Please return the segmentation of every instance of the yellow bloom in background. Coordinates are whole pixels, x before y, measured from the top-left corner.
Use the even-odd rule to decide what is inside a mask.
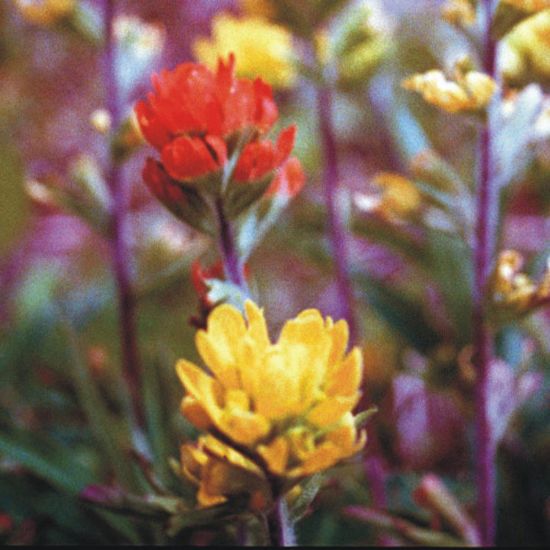
[[[524,11],[531,12],[535,12],[550,8],[550,0],[501,0],[503,4],[507,4]]]
[[[240,3],[242,9],[245,14],[249,16],[256,16],[268,19],[274,16],[274,12],[273,7],[268,0],[241,0]]]
[[[359,451],[365,443],[366,432],[358,433],[352,412],[360,397],[359,387],[362,374],[362,356],[358,347],[346,354],[348,339],[348,325],[342,320],[334,323],[330,317],[324,319],[317,310],[306,310],[285,324],[276,343],[270,342],[263,313],[252,301],[245,304],[247,322],[237,309],[227,304],[218,306],[208,317],[207,331],[199,330],[196,336],[196,346],[212,375],[187,360],[179,360],[176,370],[186,391],[182,404],[182,413],[198,429],[208,432],[196,442],[182,445],[182,472],[199,486],[197,498],[200,506],[209,506],[226,501],[229,496],[247,495],[253,508],[266,508],[275,498],[286,493],[303,478],[326,469]]]
[[[441,10],[442,16],[448,23],[459,26],[468,26],[474,24],[476,20],[476,13],[475,8],[469,0],[449,0],[442,6]]]
[[[72,13],[75,8],[76,4],[75,0],[15,0],[16,6],[23,17],[28,21],[37,25],[48,26],[53,24]]]
[[[293,61],[292,35],[285,29],[258,17],[237,18],[227,13],[221,13],[214,18],[213,22],[212,39],[199,39],[194,44],[194,53],[199,61],[214,69],[217,65],[219,57],[226,58],[230,53],[234,53],[236,58],[236,71],[241,76],[251,78],[260,77],[275,87],[291,87],[296,78],[296,71]]]
[[[420,193],[412,181],[398,174],[389,172],[380,172],[373,178],[372,183],[379,189],[379,193],[373,194],[356,194],[355,198],[355,202],[359,209],[364,211],[376,213],[384,218],[393,222],[401,222],[418,211],[422,205],[421,197]]]
[[[441,70],[432,70],[422,74],[416,74],[404,80],[401,85],[406,89],[420,93],[425,101],[451,113],[462,112],[474,112],[484,109],[490,101],[497,88],[495,81],[489,76],[483,73],[475,71],[469,71],[463,74],[457,70],[456,81],[449,81]]]
[[[523,83],[537,78],[550,79],[550,8],[526,19],[517,25],[507,36],[503,43],[501,58],[499,64],[504,78],[511,82],[519,81]]]
[[[517,318],[522,316],[545,304],[550,304],[550,258],[547,264],[546,269],[541,281],[537,284],[527,275],[520,271],[524,263],[523,256],[514,250],[507,250],[500,253],[490,281],[490,290],[493,309],[496,317],[504,319]]]

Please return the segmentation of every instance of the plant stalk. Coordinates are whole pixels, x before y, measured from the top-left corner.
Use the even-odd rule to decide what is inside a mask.
[[[477,222],[475,234],[474,253],[473,334],[474,353],[473,360],[477,375],[475,392],[476,434],[476,478],[478,490],[478,527],[482,545],[489,546],[494,545],[495,531],[495,496],[496,474],[495,469],[496,449],[489,417],[490,370],[494,351],[493,335],[487,320],[485,293],[495,250],[495,233],[497,198],[492,171],[493,160],[491,153],[492,141],[491,118],[489,113],[481,133],[479,145],[479,178],[477,192]],[[490,35],[492,6],[491,0],[484,0],[485,16],[483,63],[485,74],[495,77],[496,44]]]
[[[132,289],[130,274],[131,257],[127,236],[127,190],[124,183],[122,166],[110,154],[106,171],[108,184],[111,192],[111,244],[112,264],[118,298],[119,319],[123,374],[130,395],[131,407],[134,422],[142,428],[144,424],[144,416],[140,397],[141,381],[141,370],[137,343],[136,322],[136,304]],[[115,0],[104,0],[103,20],[104,24],[104,78],[107,108],[111,118],[111,128],[116,132],[121,122],[121,108],[116,73],[116,48],[113,33],[113,25],[115,14]]]
[[[217,199],[215,204],[219,227],[219,244],[226,276],[231,282],[238,286],[248,295],[249,293],[244,273],[244,266],[239,257],[235,241],[232,227],[224,212],[223,203],[223,199]]]
[[[297,545],[294,530],[289,518],[287,505],[284,496],[280,496],[277,500],[274,508],[268,517],[268,524],[271,542],[272,546],[279,547],[292,547]]]
[[[347,252],[347,243],[345,227],[339,210],[338,199],[339,172],[336,142],[332,120],[333,100],[332,91],[325,85],[320,85],[317,90],[317,106],[324,160],[323,179],[324,195],[327,211],[328,225],[327,230],[334,261],[334,265],[338,294],[343,318],[347,321],[349,327],[351,344],[355,344],[358,340],[358,333],[355,313],[353,289],[349,275]]]

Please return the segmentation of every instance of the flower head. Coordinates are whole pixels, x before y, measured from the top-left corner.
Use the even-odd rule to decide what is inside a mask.
[[[538,284],[527,275],[521,271],[524,261],[522,256],[514,250],[505,250],[499,255],[490,283],[491,296],[494,315],[500,319],[516,318],[529,313],[538,307],[550,304],[550,258],[547,264],[546,269],[541,280]]]
[[[462,112],[475,112],[483,109],[487,106],[496,90],[496,83],[489,75],[475,71],[469,71],[463,74],[457,70],[456,81],[449,81],[441,70],[432,70],[422,74],[416,74],[404,80],[401,85],[406,89],[420,93],[425,101],[451,113]]]
[[[535,12],[550,8],[550,0],[502,0],[502,3],[510,5],[523,11],[530,12]]]
[[[250,78],[258,76],[275,87],[290,87],[296,79],[296,70],[293,63],[292,35],[284,28],[258,17],[247,17],[239,19],[227,13],[221,13],[213,19],[213,40],[199,39],[194,43],[194,52],[198,59],[209,67],[215,67],[219,56],[226,56],[234,52],[237,60],[236,71],[238,75]]]
[[[210,433],[200,437],[197,443],[182,446],[182,465],[184,473],[199,485],[198,503],[205,506],[225,501],[229,496],[247,494],[254,506],[265,507],[278,493],[283,494],[304,477],[326,469],[361,449],[365,441],[365,434],[357,432],[352,411],[360,396],[359,388],[362,372],[362,357],[358,347],[346,354],[348,327],[345,321],[334,322],[329,318],[324,319],[317,310],[307,310],[285,324],[277,342],[271,344],[262,310],[249,300],[245,305],[247,322],[236,308],[227,304],[219,306],[210,314],[206,330],[197,331],[196,346],[212,375],[186,360],[179,360],[176,370],[187,393],[182,402],[182,412],[194,426]]]
[[[75,8],[76,4],[75,0],[15,0],[16,6],[23,17],[28,21],[35,24],[45,26],[51,25],[56,23],[63,18],[71,14]]]
[[[264,137],[278,118],[278,111],[272,95],[271,87],[262,80],[239,79],[235,75],[235,57],[230,55],[227,64],[220,60],[215,73],[202,64],[184,63],[172,71],[165,71],[153,76],[153,90],[146,99],[137,103],[135,110],[141,131],[146,140],[158,150],[162,162],[158,165],[170,179],[155,177],[154,193],[162,200],[172,194],[172,185],[193,189],[198,193],[214,193],[218,199],[223,195],[224,200],[233,201],[228,207],[234,217],[260,197],[268,188],[277,190],[281,186],[274,182],[286,180],[285,190],[297,191],[303,183],[304,177],[298,162],[290,158],[296,130],[293,126],[283,130],[274,144]],[[227,181],[225,169],[234,155],[239,155],[234,170],[230,170],[230,181]],[[146,171],[150,177],[146,182],[151,189],[152,164]],[[171,189],[159,190],[165,184]]]
[[[375,212],[388,221],[401,222],[405,219],[418,212],[421,206],[421,194],[415,186],[413,182],[398,174],[387,172],[381,172],[376,175],[372,182],[379,190],[379,193],[375,195],[357,194],[355,198],[356,205],[363,211]]]

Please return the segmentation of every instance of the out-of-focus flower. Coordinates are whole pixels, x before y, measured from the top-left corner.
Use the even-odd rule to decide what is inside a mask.
[[[475,7],[470,0],[447,0],[441,9],[442,17],[449,23],[460,27],[463,26],[468,26],[474,24],[476,20],[476,14]]]
[[[550,259],[547,263],[546,270],[538,284],[527,275],[520,271],[524,263],[523,257],[517,252],[513,250],[505,250],[499,255],[489,283],[489,287],[492,310],[496,319],[507,320],[517,318],[532,312],[535,308],[550,304]]]
[[[432,70],[422,74],[416,74],[404,80],[401,85],[406,89],[420,93],[425,101],[451,113],[462,112],[474,112],[482,110],[488,105],[497,88],[495,81],[489,76],[483,73],[475,71],[470,71],[463,73],[459,70],[456,71],[456,81],[449,81],[441,70]]]
[[[275,144],[263,137],[279,117],[277,107],[273,99],[271,87],[262,80],[237,79],[234,74],[235,58],[232,54],[227,65],[220,60],[215,73],[202,64],[184,63],[171,72],[165,71],[153,77],[154,92],[149,94],[147,100],[138,102],[135,109],[143,136],[161,153],[162,164],[147,167],[150,188],[152,181],[158,197],[162,184],[170,187],[162,194],[164,204],[175,199],[172,192],[175,187],[194,189],[198,194],[211,193],[227,202],[226,214],[234,217],[263,195],[269,187],[273,193],[285,185],[283,192],[298,190],[303,183],[303,174],[290,154],[293,147],[296,129],[292,126],[282,131]],[[222,189],[222,181],[228,160],[235,154],[240,155],[230,180],[225,182],[227,189]],[[171,180],[158,177],[160,168]]]
[[[535,12],[544,10],[550,8],[550,0],[501,0],[502,4],[507,4],[524,11],[531,12]]]
[[[242,9],[244,13],[250,16],[256,16],[268,19],[274,16],[275,12],[274,8],[269,0],[240,0],[240,4]]]
[[[258,17],[237,18],[227,13],[221,13],[213,19],[213,40],[203,39],[197,40],[194,45],[194,52],[199,60],[211,68],[215,68],[219,57],[225,57],[233,52],[237,58],[236,71],[238,75],[250,78],[259,77],[275,87],[283,88],[292,86],[296,78],[296,71],[293,60],[292,36],[285,28]]]
[[[72,14],[76,6],[75,0],[15,0],[15,4],[22,16],[31,23],[43,26],[48,26],[56,23],[62,19],[67,17]]]
[[[307,310],[285,324],[277,343],[271,344],[262,310],[248,300],[245,305],[247,323],[238,309],[226,304],[217,307],[209,316],[207,330],[197,331],[196,345],[212,376],[185,359],[177,363],[177,372],[187,393],[182,402],[182,412],[194,426],[210,433],[200,437],[197,443],[183,445],[181,453],[183,473],[199,485],[198,502],[203,507],[226,501],[230,496],[249,495],[252,508],[264,508],[276,498],[284,494],[303,478],[328,468],[359,451],[365,445],[365,432],[358,433],[352,411],[360,396],[359,387],[362,371],[362,357],[358,347],[346,354],[348,327],[345,321],[334,322],[329,318],[324,319],[317,310]]]
[[[90,123],[97,132],[101,134],[106,135],[110,132],[111,126],[111,117],[109,113],[106,109],[96,109],[90,116]]]
[[[509,33],[503,42],[502,52],[500,56],[499,67],[505,79],[513,84],[517,83],[521,84],[538,79],[550,80],[550,9],[547,9],[522,21]]]
[[[122,15],[115,19],[114,26],[114,34],[118,42],[132,48],[133,55],[139,58],[149,58],[161,52],[165,35],[162,27],[148,23],[137,17]]]
[[[387,172],[381,172],[374,177],[372,182],[381,192],[374,194],[357,193],[355,197],[355,202],[359,209],[364,211],[376,213],[388,220],[394,222],[402,222],[416,213],[420,208],[422,204],[421,199],[421,194],[410,180],[398,174]]]

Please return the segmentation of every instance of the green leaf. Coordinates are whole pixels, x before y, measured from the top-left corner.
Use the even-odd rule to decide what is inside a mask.
[[[0,453],[33,472],[36,476],[40,477],[59,489],[73,495],[78,495],[84,487],[96,481],[95,475],[74,459],[74,453],[69,449],[61,446],[50,439],[36,434],[30,434],[19,430],[14,432],[0,434]]]
[[[322,485],[324,478],[323,474],[317,473],[303,483],[302,482],[300,494],[292,504],[289,511],[289,520],[294,523],[301,519],[307,511]]]
[[[384,320],[407,340],[411,346],[424,353],[436,345],[440,339],[438,334],[429,324],[425,318],[424,313],[420,305],[405,297],[393,289],[365,275],[356,275],[357,282],[363,289],[363,297]]]

